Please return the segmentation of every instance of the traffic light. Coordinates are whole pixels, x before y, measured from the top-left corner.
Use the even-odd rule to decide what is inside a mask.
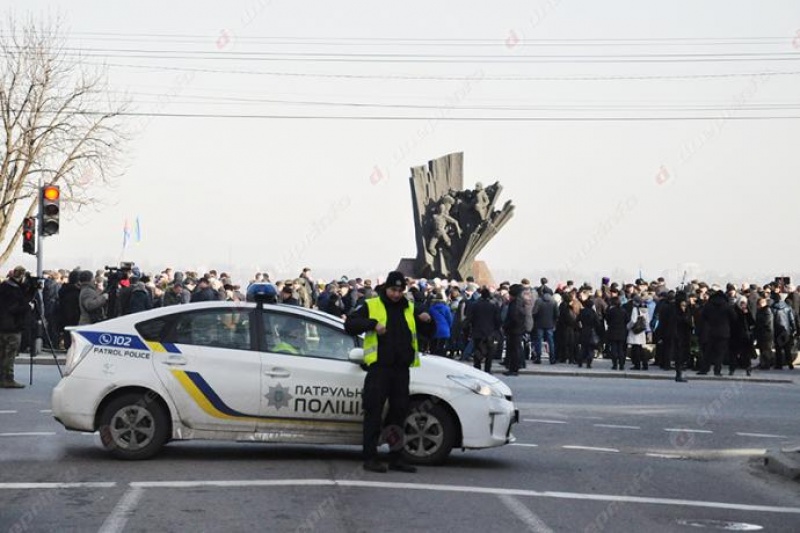
[[[53,185],[49,185],[42,188],[42,201],[41,205],[42,221],[42,236],[56,235],[59,231],[60,203],[60,187]]]
[[[34,217],[26,217],[23,221],[23,231],[22,235],[23,239],[23,252],[34,255],[36,254],[36,226]]]

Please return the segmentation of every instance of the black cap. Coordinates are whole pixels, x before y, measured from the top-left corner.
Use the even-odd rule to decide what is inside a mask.
[[[401,272],[397,271],[391,271],[387,276],[385,284],[386,288],[392,287],[406,289],[406,283],[405,276]]]

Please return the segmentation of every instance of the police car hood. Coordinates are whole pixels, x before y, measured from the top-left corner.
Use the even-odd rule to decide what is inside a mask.
[[[427,354],[422,354],[420,366],[426,373],[442,375],[442,377],[451,376],[465,376],[475,378],[493,386],[504,393],[504,395],[511,395],[511,390],[506,384],[494,376],[477,369],[470,365],[447,358],[439,356]]]

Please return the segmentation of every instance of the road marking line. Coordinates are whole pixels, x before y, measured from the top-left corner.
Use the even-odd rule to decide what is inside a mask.
[[[50,409],[45,409],[43,410],[38,411],[43,414],[52,413],[52,410]]]
[[[112,488],[116,486],[116,482],[54,482],[50,483],[46,482],[37,482],[35,483],[0,483],[0,489],[24,490],[29,489],[59,489],[82,488]]]
[[[567,422],[565,421],[556,420],[538,419],[523,419],[523,422],[545,423],[548,424],[567,424]]]
[[[351,480],[311,479],[299,480],[183,481],[132,482],[128,486],[144,488],[188,488],[214,486],[221,487],[245,487],[326,486],[331,486],[376,489],[374,488],[420,490],[477,494],[501,495],[609,502],[636,503],[703,508],[790,514],[800,514],[800,507],[786,507],[719,502],[631,496],[625,495],[576,493],[566,492],[467,486],[388,482],[375,482]]]
[[[145,489],[138,487],[131,487],[124,494],[116,506],[100,527],[99,533],[114,533],[123,531],[128,520],[132,515]]]
[[[19,411],[13,410],[0,410],[0,414],[15,414]]]
[[[694,433],[711,434],[714,432],[710,430],[687,429],[683,428],[664,428],[665,431],[670,432],[679,432]]]
[[[0,437],[16,437],[37,436],[52,436],[57,434],[54,432],[18,432],[14,433],[0,433]]]
[[[189,488],[212,487],[261,487],[284,486],[333,486],[337,485],[337,480],[315,479],[299,480],[229,480],[207,481],[165,481],[143,482],[131,482],[128,486],[143,488]]]
[[[648,457],[658,458],[669,459],[681,459],[685,457],[678,455],[667,454],[651,453],[650,453],[648,453],[644,454]]]
[[[538,447],[538,445],[536,444],[515,443],[514,443],[511,444],[511,446],[530,447]]]
[[[788,437],[781,435],[766,434],[752,433],[741,433],[737,432],[736,435],[741,436],[747,437],[768,438],[776,438],[787,439]]]
[[[597,447],[592,447],[572,445],[565,445],[561,447],[564,449],[576,450],[595,451],[616,453],[620,453],[618,449]]]
[[[503,504],[524,523],[528,526],[529,530],[538,533],[553,533],[553,530],[548,527],[543,521],[526,506],[521,502],[512,496],[508,495],[499,495],[498,497]]]
[[[639,430],[642,428],[638,426],[619,425],[607,424],[594,424],[595,427],[605,428],[618,429],[624,429]]]

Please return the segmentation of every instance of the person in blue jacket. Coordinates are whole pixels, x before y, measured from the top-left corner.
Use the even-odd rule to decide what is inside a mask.
[[[444,298],[441,293],[437,291],[434,295],[428,312],[434,320],[436,325],[436,330],[431,343],[431,353],[445,357],[447,345],[451,335],[451,329],[453,321],[452,313]]]

